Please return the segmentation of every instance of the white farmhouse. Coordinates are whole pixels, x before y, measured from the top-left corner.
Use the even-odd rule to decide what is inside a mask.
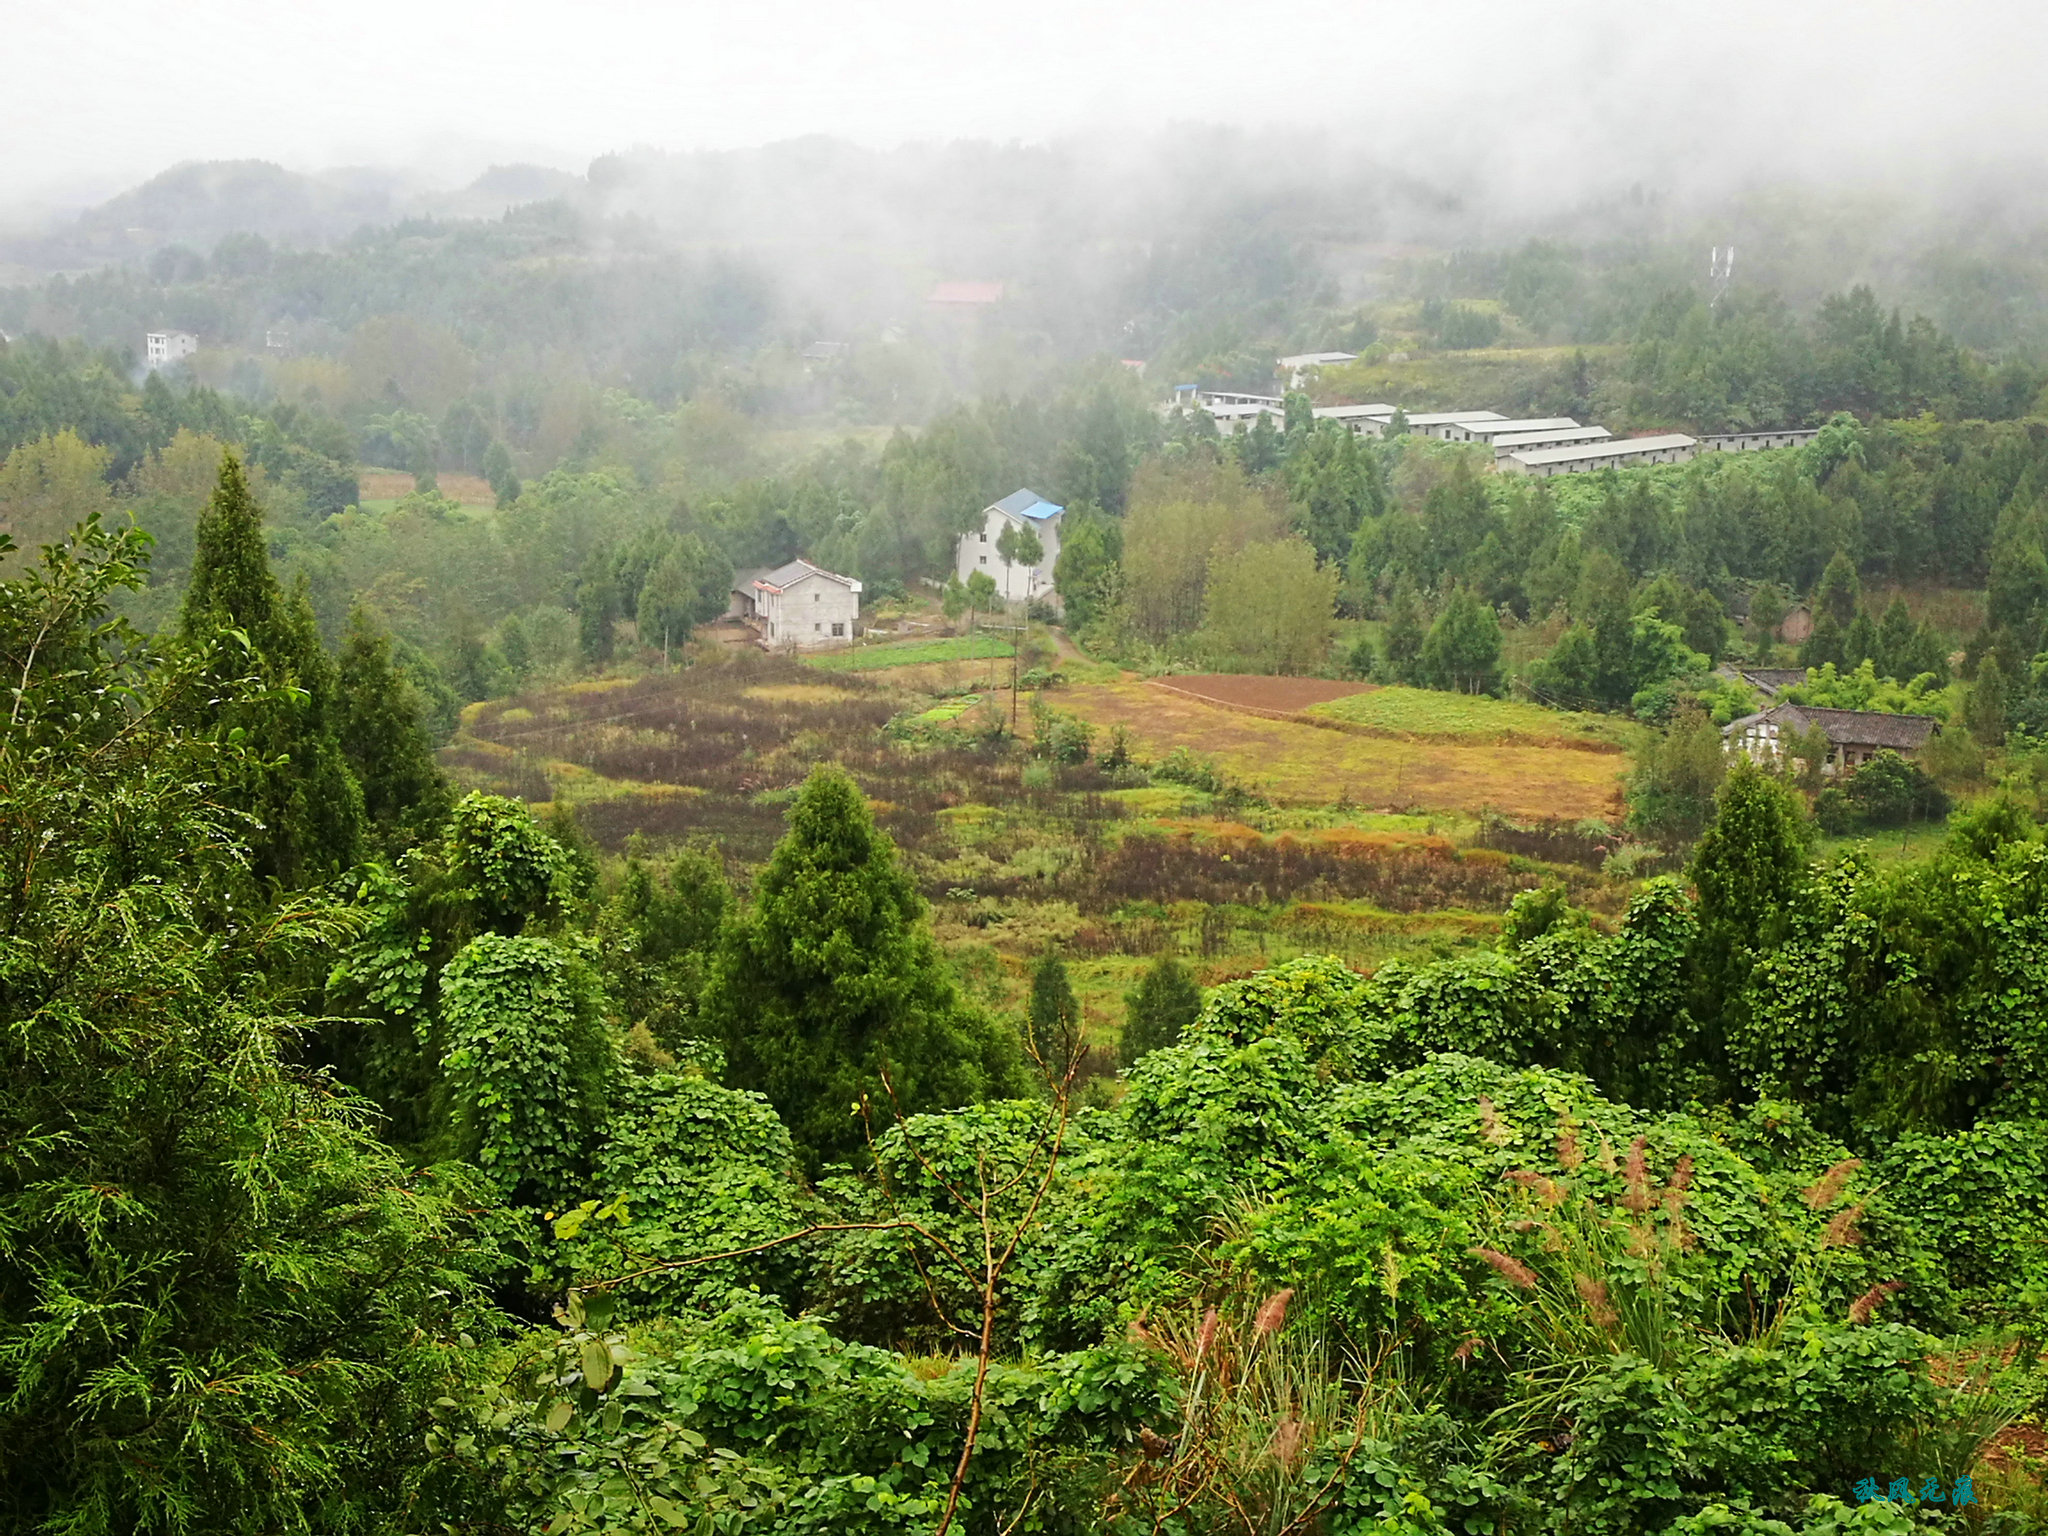
[[[856,579],[833,573],[800,559],[758,574],[743,573],[735,582],[731,612],[758,625],[762,642],[771,649],[817,649],[850,645],[854,636],[862,584]]]
[[[959,579],[964,583],[977,571],[986,572],[995,583],[999,594],[1006,601],[1054,601],[1053,572],[1059,555],[1062,508],[1029,489],[1019,489],[985,509],[980,529],[960,536],[956,566]],[[1043,552],[1040,561],[1031,567],[1003,561],[997,543],[1006,528],[1028,529],[1038,537]]]
[[[1302,389],[1317,369],[1326,366],[1334,366],[1356,361],[1356,355],[1338,350],[1288,356],[1277,359],[1278,372],[1286,379],[1289,391]]]
[[[195,334],[179,331],[161,331],[145,333],[145,366],[152,371],[167,366],[195,353],[200,345]]]

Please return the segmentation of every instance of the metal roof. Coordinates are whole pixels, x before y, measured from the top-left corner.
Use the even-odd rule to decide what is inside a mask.
[[[842,584],[857,593],[863,590],[858,580],[825,570],[799,558],[767,572],[755,578],[752,585],[763,590],[780,593],[790,586],[810,576],[819,576]]]
[[[1499,421],[1461,423],[1474,433],[1490,436],[1503,433],[1575,428],[1582,425],[1573,418],[1531,418]]]
[[[1351,361],[1356,360],[1356,354],[1333,351],[1294,355],[1276,359],[1280,367],[1289,369]]]
[[[1667,451],[1679,448],[1696,446],[1696,439],[1683,434],[1665,434],[1635,438],[1616,439],[1584,445],[1549,449],[1534,449],[1509,455],[1512,460],[1528,465],[1542,465],[1627,456],[1638,453]]]
[[[1022,488],[992,504],[992,509],[1001,511],[1009,515],[1043,521],[1058,515],[1064,510],[1062,506],[1051,503],[1036,492],[1026,488]]]
[[[1344,419],[1354,417],[1362,417],[1380,419],[1389,419],[1398,407],[1380,403],[1315,407],[1312,414],[1319,419]]]
[[[1546,444],[1564,444],[1602,440],[1612,436],[1607,428],[1596,426],[1578,426],[1545,430],[1527,430],[1491,436],[1491,443],[1497,452],[1528,446],[1540,446]]]
[[[1490,411],[1453,411],[1446,412],[1411,414],[1407,419],[1410,426],[1456,424],[1502,421],[1506,419],[1498,413]]]

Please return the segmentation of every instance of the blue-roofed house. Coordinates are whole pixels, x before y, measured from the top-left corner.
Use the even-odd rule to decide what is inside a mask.
[[[977,570],[989,575],[1006,602],[1057,602],[1052,576],[1060,549],[1060,527],[1063,508],[1029,489],[1020,489],[985,508],[979,529],[960,536],[957,554],[957,575],[964,584]],[[1034,567],[1005,563],[998,549],[999,538],[1006,527],[1028,528],[1038,536],[1044,554]]]

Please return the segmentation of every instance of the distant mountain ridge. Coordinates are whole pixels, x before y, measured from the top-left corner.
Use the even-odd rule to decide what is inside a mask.
[[[573,193],[584,185],[582,177],[535,165],[493,166],[468,187],[453,191],[425,187],[403,173],[380,167],[354,167],[312,174],[296,172],[262,159],[181,163],[43,233],[15,239],[0,249],[0,260],[48,273],[143,261],[167,247],[185,247],[205,254],[230,235],[254,235],[279,245],[310,249],[335,244],[366,226],[385,225],[408,216],[497,217],[510,206]]]

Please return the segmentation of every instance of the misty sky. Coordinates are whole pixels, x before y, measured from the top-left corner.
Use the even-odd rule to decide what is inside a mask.
[[[92,201],[183,159],[265,157],[301,169],[370,162],[413,166],[440,183],[466,179],[488,162],[526,157],[580,171],[592,155],[617,148],[737,147],[822,131],[873,145],[951,136],[1038,140],[1096,129],[1161,129],[1180,121],[1338,127],[1409,163],[1432,159],[1500,186],[1546,179],[1709,183],[1793,173],[1939,172],[1952,161],[2037,161],[2047,130],[2048,25],[2039,4],[1902,0],[1689,4],[1466,0],[1044,0],[999,6],[970,0],[745,0],[717,4],[598,0],[363,0],[315,6],[234,0],[11,0],[0,28],[8,62],[0,102],[0,198],[14,204]]]

